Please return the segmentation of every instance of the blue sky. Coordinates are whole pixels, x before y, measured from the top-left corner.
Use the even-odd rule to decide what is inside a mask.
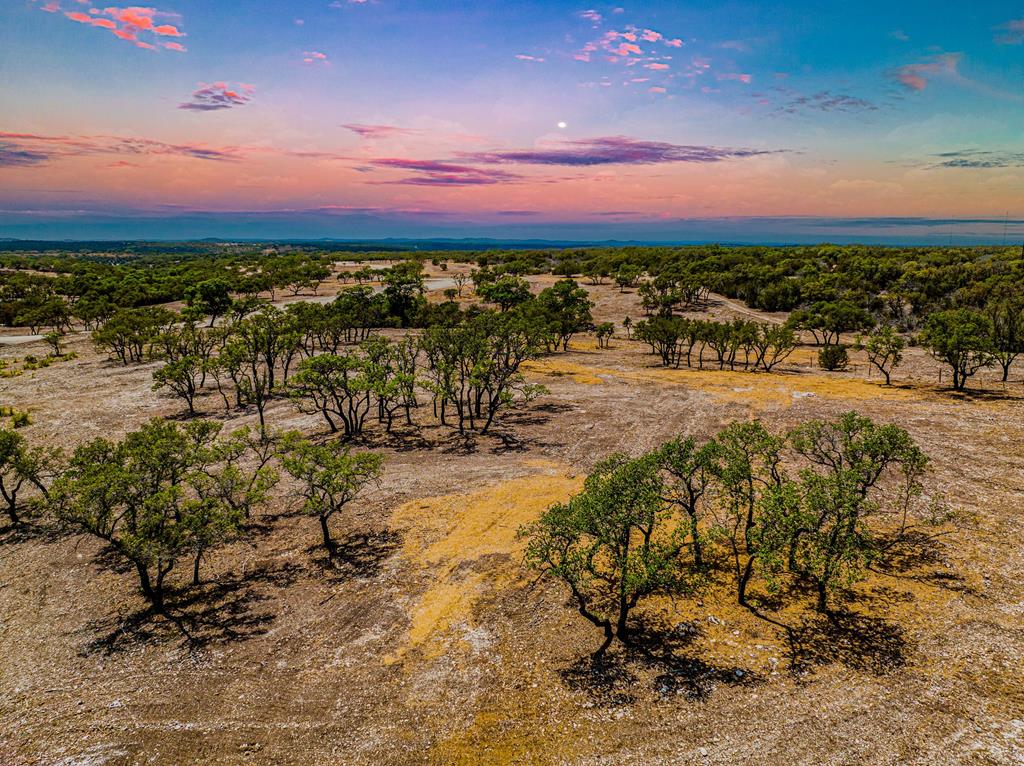
[[[603,238],[772,240],[881,238],[935,240],[944,225],[963,241],[990,241],[1024,232],[1024,8],[1014,3],[667,2],[597,5],[563,2],[412,2],[400,0],[269,2],[176,2],[154,6],[104,6],[81,0],[11,0],[0,7],[0,236],[241,236],[453,236],[578,237],[590,230]],[[963,224],[922,225],[925,220],[966,219]],[[860,220],[887,219],[870,228]]]

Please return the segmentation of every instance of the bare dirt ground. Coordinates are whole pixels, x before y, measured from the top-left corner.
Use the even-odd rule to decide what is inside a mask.
[[[661,369],[642,345],[617,338],[607,351],[582,335],[569,353],[533,362],[529,374],[551,393],[508,417],[495,435],[465,439],[428,422],[388,438],[374,429],[360,445],[386,454],[386,481],[337,526],[346,553],[340,568],[325,565],[314,520],[296,514],[297,502],[284,488],[258,524],[251,541],[218,552],[207,566],[207,584],[181,604],[180,624],[148,616],[132,575],[99,566],[105,551],[92,540],[0,530],[0,764],[69,766],[137,764],[1024,764],[1024,612],[1023,495],[1024,392],[1019,373],[1006,389],[994,382],[972,396],[954,396],[936,386],[938,366],[915,348],[890,389],[868,379],[863,359],[846,373],[818,372],[808,347],[775,374]],[[562,589],[533,581],[520,567],[516,527],[575,491],[595,461],[614,451],[640,453],[677,434],[707,435],[731,420],[756,416],[777,429],[851,409],[907,428],[933,459],[936,486],[973,518],[963,529],[915,560],[872,575],[846,599],[846,617],[828,623],[799,605],[772,614],[776,625],[733,605],[727,588],[642,609],[642,618],[664,631],[656,651],[617,651],[610,666],[595,674],[588,659],[600,640],[591,626],[567,607]],[[30,439],[68,447],[97,436],[115,437],[155,416],[179,417],[180,403],[151,391],[152,364],[122,368],[97,354],[83,334],[69,344],[79,358],[0,381],[0,403],[31,410]],[[641,318],[635,293],[593,286],[597,319]],[[269,423],[322,434],[321,422],[277,401],[268,412]],[[46,353],[42,343],[0,348],[0,359]],[[225,417],[215,394],[199,403],[211,417]],[[710,313],[728,317],[738,308],[717,300]],[[232,413],[229,428],[254,420]]]

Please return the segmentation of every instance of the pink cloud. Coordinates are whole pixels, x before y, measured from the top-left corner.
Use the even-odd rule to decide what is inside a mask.
[[[737,81],[746,84],[750,84],[752,80],[752,76],[750,74],[742,73],[725,73],[718,75],[717,79],[721,81]]]
[[[166,42],[161,45],[166,49],[178,52],[185,52],[188,50],[182,44],[175,42]]]
[[[660,71],[670,69],[669,65],[661,63],[650,63],[643,66],[648,69]]]
[[[0,132],[0,139],[14,140],[46,152],[48,159],[88,155],[106,154],[128,156],[174,156],[211,161],[237,161],[244,157],[243,147],[235,146],[213,147],[195,143],[173,144],[153,139],[105,135],[90,135],[73,137],[9,132]]]
[[[310,64],[321,64],[329,67],[330,63],[328,55],[319,51],[303,51],[303,63]]]
[[[523,54],[517,54],[513,57],[518,60],[525,61],[541,63],[546,60],[542,57],[537,57],[529,55]]]
[[[394,136],[404,136],[420,134],[421,130],[388,125],[351,123],[341,126],[355,133],[361,137],[370,139],[387,138]]]
[[[637,43],[641,41],[652,44],[661,43],[670,47],[682,47],[681,39],[668,39],[662,33],[652,29],[628,26],[623,30],[606,30],[599,38],[586,42],[580,50],[572,55],[575,60],[587,62],[592,61],[592,54],[598,51],[606,51],[608,55],[601,57],[611,63],[619,63],[621,59],[627,67],[637,63],[629,56],[641,56],[644,52]]]
[[[104,14],[112,17],[126,26],[140,30],[153,30],[154,26],[153,15],[158,12],[154,8],[150,8],[133,6],[125,8],[112,7],[108,7],[103,10]]]
[[[183,37],[184,33],[177,24],[159,23],[155,20],[174,19],[179,18],[177,14],[160,10],[156,8],[139,6],[121,7],[112,6],[103,8],[91,7],[90,0],[75,0],[80,6],[90,6],[88,13],[77,11],[66,11],[62,14],[71,21],[85,25],[108,30],[117,38],[133,43],[137,47],[149,50],[157,50],[157,46],[150,42],[138,39],[140,33],[151,35],[150,39],[161,37]],[[40,7],[43,11],[54,13],[61,10],[59,0],[50,0]],[[182,52],[186,50],[182,45],[161,44],[166,49]]]
[[[909,90],[918,91],[923,91],[933,77],[945,75],[957,75],[960,58],[960,54],[950,53],[952,54],[942,54],[929,61],[913,64],[905,65],[889,72],[890,76]]]
[[[629,54],[642,55],[643,51],[640,47],[632,43],[622,43],[612,51],[619,56],[628,56]]]
[[[1024,18],[1009,21],[1000,27],[999,26],[1000,33],[996,38],[997,43],[1003,45],[1017,45],[1024,44]]]
[[[254,91],[253,85],[244,84],[231,84],[224,82],[200,83],[198,88],[191,95],[189,100],[179,105],[179,109],[201,112],[218,111],[243,106],[251,101]]]
[[[657,86],[653,86],[648,89],[648,92],[653,93],[665,93],[667,88]]]

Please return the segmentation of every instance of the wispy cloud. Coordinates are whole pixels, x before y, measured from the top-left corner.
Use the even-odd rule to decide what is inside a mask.
[[[541,57],[536,57],[531,55],[523,54],[516,54],[514,57],[515,59],[523,61],[541,63],[545,61],[545,58]]]
[[[796,96],[778,108],[781,113],[795,114],[807,111],[832,112],[850,112],[875,111],[879,108],[874,104],[862,98],[845,94],[825,90],[808,96]]]
[[[958,53],[945,53],[933,57],[927,61],[905,65],[889,71],[889,76],[909,90],[916,91],[923,91],[931,80],[938,76],[953,76],[958,74],[958,67],[962,55]]]
[[[1009,21],[997,28],[997,34],[995,40],[998,44],[1007,45],[1019,45],[1024,44],[1024,18]]]
[[[507,172],[480,168],[444,161],[409,159],[403,158],[380,158],[371,161],[372,165],[384,169],[396,169],[414,171],[416,175],[392,181],[377,181],[371,183],[425,186],[473,186],[497,184],[517,180],[517,176]]]
[[[682,47],[683,41],[678,38],[670,38],[661,32],[650,28],[628,25],[621,29],[610,29],[605,31],[598,37],[588,41],[580,48],[573,53],[573,59],[584,62],[590,62],[597,56],[611,63],[625,62],[630,65],[640,58],[652,55],[651,49],[661,46],[676,48]],[[592,22],[595,29],[600,28],[603,22],[601,15],[591,10],[580,15]]]
[[[164,38],[180,38],[185,35],[180,28],[180,15],[152,7],[131,6],[127,7],[92,7],[89,0],[74,0],[76,10],[63,10],[60,0],[50,0],[39,6],[41,10],[52,13],[62,13],[64,17],[79,24],[109,31],[116,37],[143,49],[156,50],[160,47],[177,52],[185,52],[186,48],[180,42],[170,41]]]
[[[49,159],[49,155],[40,151],[36,151],[21,147],[17,144],[0,141],[0,168],[9,167],[24,167],[44,163]]]
[[[666,163],[711,163],[778,153],[778,150],[721,147],[702,145],[684,145],[661,142],[639,140],[623,136],[613,136],[567,141],[551,146],[534,149],[468,153],[461,153],[459,157],[466,161],[487,164],[520,164],[566,166],[591,166],[620,164],[643,165]]]
[[[0,132],[0,141],[4,141],[11,151],[41,156],[28,164],[33,164],[59,158],[95,154],[147,156],[178,156],[211,161],[232,161],[241,159],[242,151],[236,147],[209,147],[202,144],[190,143],[176,144],[145,138],[112,136],[106,135],[73,137],[7,132]]]
[[[243,106],[251,101],[254,93],[254,86],[240,83],[234,84],[222,82],[200,83],[199,87],[192,93],[189,100],[180,104],[178,109],[197,111],[218,111]]]
[[[396,136],[403,136],[416,135],[424,132],[418,129],[387,125],[351,123],[340,126],[351,131],[364,138],[372,139],[379,138],[386,138]]]
[[[966,149],[939,153],[933,156],[938,160],[932,167],[951,168],[995,169],[1002,168],[1024,168],[1024,152],[1009,152],[990,150]]]
[[[317,64],[326,66],[330,65],[329,57],[328,54],[315,50],[313,51],[303,51],[303,63],[312,65]]]

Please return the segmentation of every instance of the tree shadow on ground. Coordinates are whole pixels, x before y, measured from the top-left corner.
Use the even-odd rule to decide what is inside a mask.
[[[585,655],[559,671],[562,681],[568,688],[585,693],[595,705],[616,706],[633,704],[639,700],[638,690],[642,681],[652,693],[663,698],[681,696],[690,701],[698,702],[706,700],[719,685],[748,686],[761,682],[759,677],[749,669],[711,664],[693,656],[687,650],[702,633],[696,623],[682,623],[669,629],[651,622],[639,621],[633,629],[628,644],[617,644],[603,655]]]
[[[17,524],[6,523],[4,526],[0,526],[0,546],[16,545],[32,541],[46,544],[56,542],[68,535],[66,531],[53,524],[44,523],[30,517],[24,518]]]
[[[391,557],[402,544],[402,537],[399,532],[389,529],[384,529],[371,532],[350,535],[344,540],[335,543],[330,552],[321,544],[312,547],[311,552],[315,554],[314,562],[321,567],[326,575],[336,580],[346,580],[354,578],[369,578],[379,573],[385,561]]]
[[[180,638],[191,652],[210,646],[246,640],[266,633],[277,615],[263,607],[272,599],[267,590],[287,587],[297,579],[302,570],[298,564],[286,564],[275,568],[264,567],[240,574],[229,574],[215,581],[169,593],[163,614],[148,605],[129,614],[97,619],[86,624],[85,631],[98,634],[83,647],[83,654],[115,654],[152,641],[163,641]]]
[[[373,449],[386,448],[398,453],[420,451],[429,451],[436,447],[437,443],[426,436],[420,426],[415,424],[410,426],[403,423],[402,425],[396,424],[390,432],[385,430],[367,430],[352,442]]]
[[[885,554],[869,568],[879,574],[899,580],[910,580],[964,594],[982,597],[984,595],[962,575],[944,568],[946,559],[940,536],[912,530],[901,537],[885,541]],[[931,567],[930,571],[919,571],[927,567]]]
[[[967,389],[958,391],[947,387],[939,387],[935,390],[940,394],[945,394],[948,399],[966,402],[988,402],[1017,401],[1022,398],[1020,394],[1012,392],[1007,389],[992,390],[988,389]]]
[[[879,676],[887,674],[904,666],[907,660],[908,642],[901,627],[883,618],[846,612],[810,617],[795,626],[786,626],[786,650],[790,671],[796,674],[805,673],[813,667],[839,663],[849,668]]]
[[[784,622],[763,611],[762,607],[777,612],[787,603],[809,600],[816,593],[809,583],[796,581],[788,588],[785,596],[778,594],[772,599],[757,597],[757,606],[747,605],[748,610],[756,617],[781,630],[789,672],[798,676],[807,673],[814,667],[839,663],[849,668],[882,676],[906,665],[909,646],[903,628],[885,618],[860,614],[846,610],[842,605],[855,602],[887,608],[914,600],[914,595],[881,585],[864,594],[843,590],[831,595],[832,610],[825,612],[804,613],[795,624]]]

